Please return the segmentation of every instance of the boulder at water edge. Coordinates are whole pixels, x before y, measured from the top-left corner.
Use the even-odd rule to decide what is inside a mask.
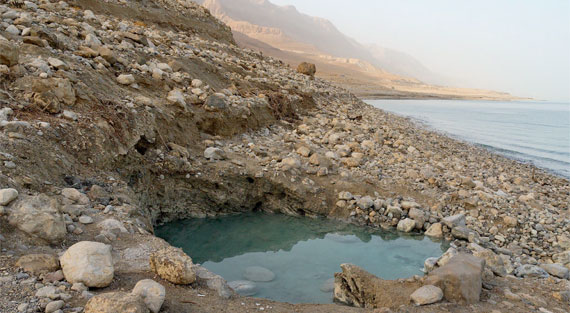
[[[61,256],[60,261],[65,278],[70,284],[78,283],[82,283],[86,286],[91,287],[106,287],[112,282],[114,275],[114,270],[111,253],[111,246],[96,242],[83,241],[73,245]]]
[[[430,272],[425,282],[426,285],[433,285],[442,289],[445,299],[451,302],[455,302],[474,303],[479,301],[482,288],[482,275],[485,264],[485,260],[468,254],[460,253],[451,258],[446,264]]]
[[[180,249],[169,246],[151,254],[150,259],[150,268],[162,278],[172,283],[184,285],[185,284],[190,284],[196,281],[196,275],[193,269],[192,259]]]
[[[118,292],[114,292],[110,293],[106,293],[95,296],[88,301],[84,309],[84,313],[119,313],[117,312],[126,313],[149,313],[149,310],[140,296],[132,293]]]

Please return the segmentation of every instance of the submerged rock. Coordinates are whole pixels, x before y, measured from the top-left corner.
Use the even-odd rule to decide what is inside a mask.
[[[253,266],[245,269],[245,270],[242,276],[248,280],[255,282],[267,282],[271,281],[275,279],[275,275],[273,272],[266,268],[258,266]]]
[[[333,292],[334,290],[334,284],[335,280],[334,278],[330,278],[323,283],[320,288],[321,291],[326,293]]]
[[[233,289],[236,293],[242,296],[252,296],[256,294],[257,292],[257,287],[254,282],[245,280],[239,280],[237,281],[233,281],[228,283],[228,286]]]

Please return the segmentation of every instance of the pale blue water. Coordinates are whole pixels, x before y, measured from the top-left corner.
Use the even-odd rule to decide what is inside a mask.
[[[243,274],[246,268],[253,266],[260,266],[268,269],[275,274],[275,280],[268,282],[256,282],[258,292],[253,296],[291,303],[332,303],[332,291],[322,292],[321,287],[326,281],[334,277],[334,272],[340,272],[340,263],[353,263],[376,275],[385,279],[406,278],[416,274],[422,274],[421,269],[426,258],[440,256],[449,246],[445,243],[433,241],[421,235],[407,235],[364,228],[324,219],[313,219],[261,213],[249,213],[240,215],[212,219],[194,219],[178,221],[161,226],[156,229],[157,236],[162,237],[174,246],[180,247],[198,263],[223,277],[229,282],[237,280],[244,280]]]
[[[527,101],[521,102],[474,101],[452,100],[368,100],[367,102],[381,109],[416,119],[437,130],[442,131],[460,139],[482,146],[511,158],[526,162],[531,162],[535,165],[570,179],[570,103],[540,102]]]

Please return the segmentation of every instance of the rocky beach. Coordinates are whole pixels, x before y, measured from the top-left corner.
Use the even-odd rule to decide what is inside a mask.
[[[119,1],[6,1],[0,7],[0,312],[494,312],[568,312],[570,307],[570,181],[424,128],[407,119],[372,107],[341,87],[315,77],[313,67],[293,69],[281,61],[237,46],[229,28],[193,1],[180,0]],[[393,229],[404,233],[423,232],[433,238],[451,240],[451,248],[439,258],[425,260],[426,275],[387,282],[353,265],[343,263],[335,277],[334,296],[337,304],[290,304],[236,295],[223,278],[192,262],[192,257],[154,236],[154,226],[179,219],[212,217],[254,211],[265,211],[305,217],[328,217],[367,227]]]

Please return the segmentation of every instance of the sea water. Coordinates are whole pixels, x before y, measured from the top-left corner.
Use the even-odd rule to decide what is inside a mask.
[[[417,234],[403,234],[356,226],[337,221],[261,213],[249,213],[239,215],[217,218],[183,220],[166,224],[156,229],[156,234],[174,246],[182,248],[195,262],[220,275],[229,282],[248,279],[245,270],[252,267],[261,267],[270,271],[276,276],[270,282],[254,282],[256,290],[253,296],[291,303],[332,303],[332,289],[334,273],[340,271],[340,264],[347,263],[355,264],[384,279],[406,278],[416,274],[420,275],[425,259],[440,256],[447,248],[448,244]]]
[[[531,162],[537,166],[548,170],[563,177],[570,178],[570,103],[523,101],[502,102],[498,101],[433,100],[368,100],[367,102],[378,108],[416,119],[435,129],[451,135],[460,139],[479,145],[506,156],[524,162]]]

